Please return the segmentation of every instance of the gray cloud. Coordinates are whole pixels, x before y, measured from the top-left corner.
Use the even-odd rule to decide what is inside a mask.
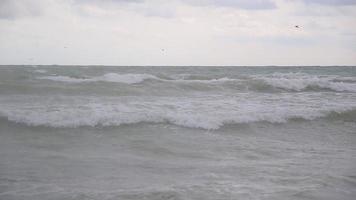
[[[273,1],[271,0],[180,0],[183,2],[188,3],[192,5],[203,6],[211,5],[215,6],[230,7],[235,7],[245,9],[269,9],[274,8],[276,7]],[[137,3],[150,2],[146,0],[75,0],[75,2],[82,3],[93,3],[97,4],[104,3]]]
[[[214,6],[229,7],[254,10],[253,9],[259,10],[260,9],[271,9],[276,8],[276,6],[274,2],[270,0],[205,0],[201,1],[197,0],[181,0],[184,2],[190,3],[190,4],[198,6],[207,6],[211,5]]]
[[[12,0],[0,0],[0,19],[14,19],[24,17],[33,16],[37,16],[41,15],[42,11],[42,9],[38,2],[32,2],[24,0],[16,0],[18,1]]]
[[[141,3],[145,1],[143,0],[73,0],[77,3],[91,4],[95,3],[94,4],[116,3]]]
[[[167,18],[171,18],[175,16],[175,7],[170,4],[169,1],[164,2],[156,1],[150,0],[152,1],[140,0],[74,0],[75,4],[80,6],[85,5],[89,5],[98,7],[104,10],[109,10],[113,11],[114,10],[125,9],[128,11],[135,12],[140,14],[146,17],[154,17]]]
[[[308,4],[315,4],[332,5],[338,6],[347,5],[356,5],[356,0],[304,0],[302,1]]]

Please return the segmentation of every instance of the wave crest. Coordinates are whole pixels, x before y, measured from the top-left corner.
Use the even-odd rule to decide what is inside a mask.
[[[57,81],[71,83],[95,82],[101,81],[106,82],[113,82],[118,83],[133,84],[140,83],[148,79],[159,79],[159,78],[153,75],[147,74],[122,74],[112,73],[108,73],[101,76],[94,77],[90,78],[79,78],[67,76],[47,76],[39,77],[38,79]]]
[[[273,87],[288,90],[297,91],[301,91],[309,89],[327,89],[339,92],[356,92],[356,83],[350,77],[326,76],[322,76],[310,75],[302,73],[273,73],[275,74],[260,76],[262,75],[254,76],[255,80],[261,80],[266,84]]]
[[[135,84],[142,83],[147,80],[155,80],[160,82],[178,84],[190,85],[194,86],[195,84],[218,85],[226,86],[228,87],[232,85],[235,89],[240,88],[247,88],[263,92],[267,92],[271,90],[271,88],[298,92],[309,90],[319,91],[320,90],[330,90],[338,92],[356,92],[356,81],[354,77],[344,77],[325,75],[313,75],[301,73],[276,73],[272,74],[248,76],[231,78],[227,77],[215,78],[210,77],[188,75],[186,74],[170,76],[164,78],[149,74],[126,74],[108,73],[101,76],[81,78],[66,76],[42,76],[37,79],[42,79],[56,81],[71,83],[96,82],[100,81],[103,82],[108,82],[130,84]]]
[[[192,128],[217,129],[226,124],[250,123],[263,121],[274,123],[284,123],[294,119],[312,120],[330,116],[343,120],[342,116],[346,113],[355,110],[356,106],[350,97],[345,97],[341,96],[331,103],[327,100],[315,101],[315,97],[311,96],[300,97],[296,95],[294,96],[265,97],[262,99],[256,99],[255,97],[243,96],[239,98],[223,98],[205,99],[201,98],[189,99],[179,99],[171,98],[140,101],[134,99],[126,100],[115,99],[107,102],[89,100],[85,101],[79,100],[64,100],[71,103],[58,103],[54,105],[52,101],[32,104],[22,104],[10,105],[0,104],[0,116],[4,117],[11,121],[32,126],[65,127],[96,126],[118,126],[122,124],[133,124],[142,122],[155,123],[169,123]],[[356,118],[355,113],[350,114]],[[346,102],[343,98],[349,99]]]

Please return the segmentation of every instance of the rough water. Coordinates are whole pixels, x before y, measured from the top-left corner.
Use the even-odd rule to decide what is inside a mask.
[[[91,66],[0,66],[0,200],[31,200],[94,199],[103,200],[126,199],[272,199],[354,199],[356,195],[356,67],[113,67]]]

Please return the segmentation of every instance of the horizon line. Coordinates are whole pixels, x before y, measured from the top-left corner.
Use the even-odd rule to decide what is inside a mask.
[[[356,63],[355,65],[111,65],[91,64],[0,64],[0,67],[7,66],[63,66],[67,67],[74,66],[79,66],[106,67],[356,67]]]

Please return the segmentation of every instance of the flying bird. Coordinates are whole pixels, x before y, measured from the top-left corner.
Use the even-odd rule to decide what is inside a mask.
[[[295,25],[295,28],[300,28],[299,25]]]

